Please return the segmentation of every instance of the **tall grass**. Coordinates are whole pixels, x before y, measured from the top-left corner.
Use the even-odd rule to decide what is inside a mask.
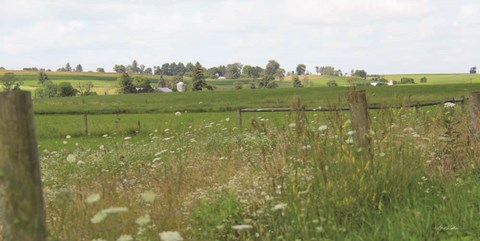
[[[228,119],[220,118],[184,128],[158,129],[144,135],[130,136],[120,133],[99,137],[58,139],[79,144],[70,148],[41,149],[41,161],[47,209],[47,218],[50,240],[116,240],[123,235],[130,235],[137,240],[159,240],[158,233],[176,230],[186,240],[472,240],[479,235],[480,192],[478,159],[473,154],[479,147],[468,143],[465,114],[458,107],[446,109],[439,107],[416,111],[412,109],[387,110],[371,113],[372,156],[365,147],[357,145],[351,131],[351,124],[346,113],[317,114],[309,115],[306,121],[296,112],[280,117],[280,123],[253,116],[248,127],[240,132]],[[175,117],[177,123],[188,122],[188,113]]]

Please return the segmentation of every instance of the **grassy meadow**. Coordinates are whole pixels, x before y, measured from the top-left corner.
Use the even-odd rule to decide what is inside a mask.
[[[449,108],[443,107],[388,109],[369,112],[371,124],[371,150],[360,145],[352,128],[349,112],[308,112],[304,122],[299,112],[267,113],[243,113],[243,128],[237,127],[235,111],[238,107],[347,106],[346,95],[352,88],[343,86],[344,78],[338,78],[340,87],[328,88],[324,85],[330,78],[309,75],[310,85],[304,88],[285,88],[292,85],[287,77],[278,89],[233,90],[233,80],[215,80],[219,87],[215,91],[113,95],[41,99],[33,99],[45,202],[49,240],[93,240],[100,241],[161,240],[165,241],[198,240],[253,241],[296,240],[476,240],[480,235],[480,172],[479,145],[469,138],[467,113],[458,105]],[[366,91],[369,104],[397,104],[456,98],[480,89],[480,75],[427,75],[428,83],[399,86],[357,87]],[[107,88],[115,88],[117,74],[53,73],[48,76],[54,81],[91,81]],[[18,72],[23,78],[25,86],[36,87],[36,73]],[[83,133],[83,112],[88,112],[89,136]],[[395,75],[386,77],[392,79],[403,77]]]

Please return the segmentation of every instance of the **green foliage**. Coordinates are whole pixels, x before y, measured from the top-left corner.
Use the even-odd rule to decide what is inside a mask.
[[[40,71],[38,75],[38,83],[42,85],[47,81],[49,80],[49,78],[47,74],[44,71]]]
[[[75,72],[83,72],[83,68],[81,64],[78,64],[75,69]]]
[[[475,67],[471,67],[469,73],[472,74],[476,74],[477,72],[477,67],[473,66]]]
[[[255,82],[250,82],[249,84],[249,88],[252,89],[256,89],[256,85]]]
[[[299,75],[294,75],[292,80],[293,82],[293,87],[297,88],[301,88],[304,87],[298,76]]]
[[[322,67],[316,66],[315,68],[317,73],[324,76],[341,76],[342,74],[341,70],[337,70],[332,66],[320,66]]]
[[[41,88],[36,89],[35,95],[39,98],[49,98],[58,97],[60,91],[59,86],[50,81],[46,81],[42,86]]]
[[[195,91],[200,91],[204,88],[206,88],[208,87],[208,83],[207,85],[203,72],[204,72],[204,69],[199,62],[196,62],[196,63],[192,71],[192,90]]]
[[[7,72],[0,78],[3,88],[3,90],[7,92],[12,91],[16,91],[20,90],[20,86],[22,83],[22,81],[18,80],[18,79],[15,74],[11,72]]]
[[[264,71],[262,67],[256,66],[254,67],[250,65],[245,65],[242,70],[244,76],[247,77],[255,79],[260,77],[263,71]]]
[[[402,77],[400,81],[400,84],[415,84],[415,80],[412,78],[406,77]]]
[[[99,67],[99,68],[96,69],[96,72],[100,73],[104,73],[105,72],[104,68]]]
[[[330,87],[337,87],[338,85],[336,81],[337,80],[331,80],[327,82],[327,86]]]
[[[243,83],[241,82],[235,82],[234,84],[234,88],[235,90],[239,90],[243,89]]]
[[[267,84],[266,88],[273,89],[278,88],[278,85],[277,81],[271,81]]]
[[[225,78],[230,79],[238,79],[241,75],[241,73],[243,65],[240,63],[236,63],[232,64],[228,64],[226,67]]]
[[[94,85],[91,81],[87,81],[85,82],[79,82],[78,85],[78,92],[80,96],[92,96],[97,95],[97,93],[92,91],[92,89],[94,86]]]
[[[231,229],[231,226],[241,223],[243,220],[241,213],[241,204],[236,196],[234,191],[226,191],[220,196],[213,199],[204,199],[200,201],[199,205],[192,210],[190,220],[191,218],[191,223],[193,236],[193,240],[213,240],[230,240],[236,236],[234,230]]]
[[[153,88],[151,87],[151,83],[149,79],[143,76],[135,76],[133,82],[134,80],[134,86],[135,86],[137,91],[135,92],[144,93],[153,92]]]
[[[364,70],[355,70],[353,74],[353,76],[355,76],[361,78],[366,79],[367,76],[367,72]]]
[[[133,77],[132,79],[128,73],[122,73],[122,74],[117,80],[119,84],[119,93],[125,94],[134,93],[136,92],[136,89],[134,84]]]
[[[78,90],[75,89],[70,82],[63,82],[58,85],[59,94],[58,92],[59,97],[69,97],[74,96],[77,94]]]
[[[423,76],[425,77],[423,77],[420,79],[420,83],[427,83],[427,77]]]
[[[298,64],[296,68],[296,71],[297,75],[304,75],[306,71],[306,65],[304,64]]]
[[[113,68],[113,70],[117,73],[126,73],[126,67],[124,65],[120,65],[116,64]]]

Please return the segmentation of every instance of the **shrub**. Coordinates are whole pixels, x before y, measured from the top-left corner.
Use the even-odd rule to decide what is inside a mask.
[[[332,80],[328,81],[326,85],[329,87],[337,87],[338,85],[336,81],[337,80]]]
[[[239,82],[235,82],[234,84],[234,88],[235,90],[239,90],[243,89],[243,83]]]
[[[74,96],[77,94],[78,90],[74,89],[70,82],[63,82],[58,85],[58,91],[59,91],[58,95],[61,97],[67,97]]]
[[[414,84],[415,82],[413,78],[406,77],[402,77],[400,81],[400,84]]]
[[[426,83],[427,82],[427,78],[425,76],[420,79],[420,83]]]

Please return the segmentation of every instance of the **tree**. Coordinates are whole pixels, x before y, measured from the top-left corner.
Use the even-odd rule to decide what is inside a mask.
[[[413,78],[406,77],[402,77],[400,81],[400,84],[415,84],[415,82]]]
[[[136,76],[134,79],[134,84],[136,88],[137,92],[145,93],[152,92],[153,92],[153,88],[151,87],[151,83],[149,79],[143,76]]]
[[[118,65],[116,64],[113,68],[113,70],[117,73],[126,73],[126,67],[123,65]]]
[[[58,85],[55,84],[49,80],[45,82],[42,87],[37,89],[35,93],[36,97],[43,98],[50,98],[57,97],[59,92],[59,88]]]
[[[192,75],[194,65],[190,62],[188,62],[185,67],[186,71],[185,69],[185,75],[190,76]]]
[[[80,96],[88,96],[97,95],[97,93],[92,91],[92,89],[94,86],[92,82],[90,81],[86,81],[88,82],[83,82],[78,84],[78,92]]]
[[[226,67],[225,77],[228,79],[237,79],[241,76],[241,72],[243,65],[240,63],[236,63],[232,64],[228,64]]]
[[[280,68],[280,64],[274,60],[269,60],[269,61],[265,69],[265,75],[269,76],[273,76],[278,72],[276,71]]]
[[[18,79],[14,73],[8,72],[7,71],[0,79],[3,86],[4,91],[8,92],[11,91],[16,91],[20,90],[20,86],[23,82],[19,80]]]
[[[104,68],[99,67],[99,68],[96,69],[96,72],[103,73],[105,72]]]
[[[471,67],[470,70],[470,74],[476,74],[477,72],[477,67],[473,66],[475,67]]]
[[[204,88],[208,86],[208,85],[206,82],[203,72],[204,72],[204,68],[202,66],[199,62],[196,62],[196,63],[192,70],[192,90],[195,91],[200,91]]]
[[[70,67],[70,63],[67,62],[65,67],[65,71],[67,72],[71,72],[72,70],[71,65]]]
[[[128,73],[122,73],[122,74],[117,80],[119,83],[119,88],[120,86],[119,93],[129,94],[127,93],[135,93],[136,91],[136,89],[133,83],[133,79],[130,77]]]
[[[427,82],[427,78],[425,76],[420,79],[420,83],[426,83]]]
[[[274,77],[280,79],[278,80],[283,80],[285,76],[285,70],[282,68],[278,68],[276,71],[276,72],[274,76]]]
[[[298,64],[296,68],[297,75],[304,75],[306,71],[306,65],[304,64]]]
[[[337,80],[331,80],[327,82],[327,86],[330,87],[337,87],[338,85],[336,81]]]
[[[366,79],[367,75],[367,72],[364,70],[355,70],[354,74],[352,75],[360,78]]]
[[[70,82],[63,82],[58,85],[58,87],[59,93],[57,94],[61,97],[67,97],[74,96],[77,94],[78,90],[74,89]]]
[[[131,67],[133,73],[138,73],[139,71],[139,69],[138,64],[136,60],[133,60]]]
[[[5,70],[5,68],[4,67],[0,67],[0,70]]]
[[[148,75],[152,75],[152,68],[149,67],[144,70],[144,74]]]
[[[78,64],[75,69],[75,72],[83,72],[83,68],[81,64]]]
[[[47,74],[45,72],[41,71],[40,70],[38,77],[38,81],[42,86],[47,80],[48,82],[49,78]]]
[[[292,77],[293,83],[293,87],[297,88],[301,88],[304,87],[298,76],[299,75],[295,75]]]

